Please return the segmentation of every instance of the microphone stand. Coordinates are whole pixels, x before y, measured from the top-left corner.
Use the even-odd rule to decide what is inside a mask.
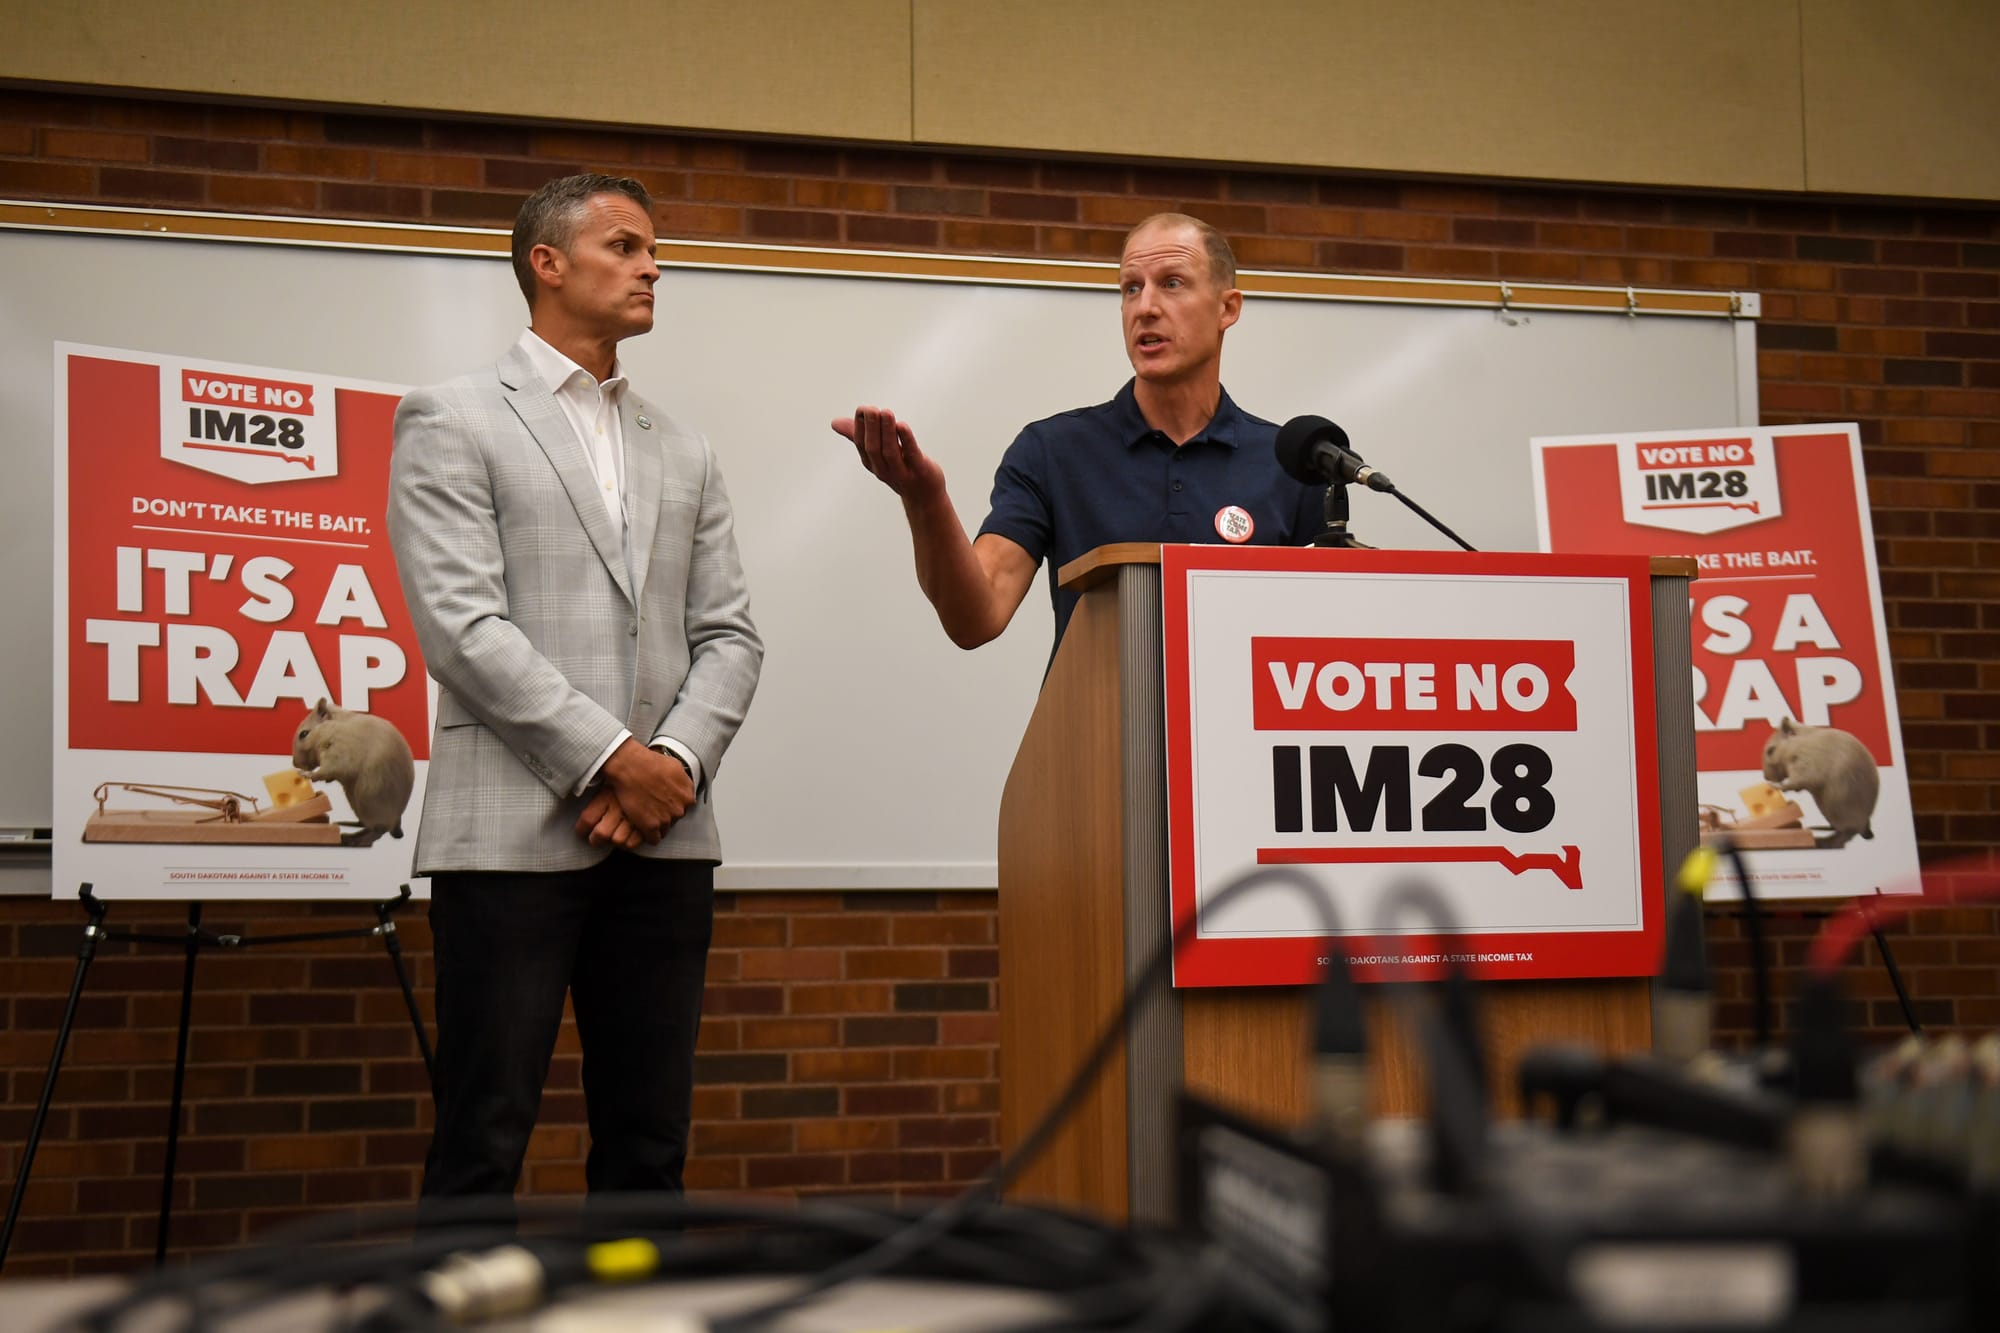
[[[1373,490],[1385,491],[1462,549],[1473,553],[1477,549],[1395,486],[1386,474],[1366,464],[1340,428],[1319,418],[1301,417],[1285,424],[1277,444],[1282,468],[1303,480],[1315,473],[1330,480],[1324,498],[1324,529],[1311,542],[1314,547],[1376,549],[1353,537],[1348,531],[1349,513],[1347,483],[1358,482]],[[1298,442],[1310,447],[1317,439],[1328,456],[1306,459],[1288,445],[1287,435],[1300,425],[1318,432]]]
[[[1347,483],[1335,481],[1326,488],[1323,502],[1324,528],[1313,540],[1312,545],[1318,547],[1357,549],[1375,549],[1361,542],[1348,531],[1350,511]]]
[[[1477,549],[1395,486],[1383,473],[1369,469],[1363,470],[1372,472],[1372,476],[1363,479],[1371,489],[1385,490],[1431,526],[1468,552],[1473,552]],[[1344,537],[1347,514],[1346,484],[1342,482],[1330,487],[1327,510],[1329,528],[1335,526],[1335,502],[1331,493],[1336,490],[1341,492],[1338,501],[1339,528]],[[1323,543],[1316,539],[1315,544],[1365,546],[1365,544],[1347,540]]]

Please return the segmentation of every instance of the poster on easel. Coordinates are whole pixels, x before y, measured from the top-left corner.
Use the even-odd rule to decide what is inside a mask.
[[[1699,570],[1691,589],[1698,801],[1704,841],[1731,839],[1743,850],[1753,889],[1762,898],[1819,898],[1916,891],[1918,856],[1857,427],[1839,424],[1534,439],[1531,443],[1541,549],[1548,551],[1692,556]],[[1724,866],[1709,896],[1741,897],[1733,869]]]
[[[52,892],[69,897],[87,882],[100,899],[388,899],[409,880],[434,704],[384,528],[393,414],[403,389],[304,370],[219,363],[183,354],[55,344],[55,526]]]

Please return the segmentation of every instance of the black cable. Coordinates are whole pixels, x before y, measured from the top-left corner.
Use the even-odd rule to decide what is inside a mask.
[[[1712,1051],[1714,1032],[1714,999],[1706,946],[1706,922],[1701,895],[1713,872],[1716,855],[1710,847],[1690,855],[1674,877],[1665,911],[1665,940],[1654,999],[1653,1052],[1669,1061],[1686,1065]]]
[[[1315,905],[1329,939],[1339,936],[1338,920],[1316,881],[1294,866],[1256,867],[1225,886],[1177,928],[1148,961],[1067,1086],[1019,1146],[978,1183],[953,1200],[912,1220],[846,1206],[818,1204],[790,1209],[688,1201],[593,1201],[589,1227],[627,1231],[618,1224],[666,1215],[677,1243],[687,1225],[752,1223],[826,1229],[848,1235],[867,1245],[782,1297],[712,1322],[716,1333],[744,1332],[852,1280],[897,1270],[923,1253],[978,1270],[965,1243],[946,1238],[978,1215],[1001,1207],[996,1198],[1042,1151],[1095,1083],[1137,1014],[1168,978],[1173,960],[1198,928],[1202,910],[1212,914],[1244,894],[1277,882],[1293,887]],[[120,1316],[160,1300],[184,1295],[190,1302],[188,1329],[199,1330],[208,1320],[268,1303],[271,1293],[258,1286],[221,1305],[203,1299],[220,1282],[247,1282],[258,1277],[286,1279],[280,1290],[382,1277],[385,1255],[350,1252],[300,1261],[301,1248],[315,1241],[359,1239],[370,1227],[401,1229],[411,1224],[406,1209],[309,1220],[242,1254],[155,1275],[119,1299],[79,1317],[79,1327],[109,1330]],[[510,1198],[426,1205],[427,1221],[440,1226],[493,1221],[493,1231],[424,1232],[389,1266],[399,1276],[419,1276],[444,1255],[474,1243],[513,1242],[502,1220],[530,1221],[554,1216],[552,1209],[516,1206]],[[1001,1255],[1002,1280],[1038,1287],[1054,1270],[1047,1265],[1021,1269],[1010,1255]],[[396,1303],[406,1313],[411,1298],[406,1288]],[[1337,966],[1344,970],[1346,958],[1336,949]]]
[[[1924,1031],[1886,938],[1879,925],[1871,920],[1870,931],[1878,950],[1907,1025],[1912,1033],[1921,1036]],[[1879,886],[1875,892],[1880,895]]]
[[[1448,537],[1463,549],[1475,553],[1477,549],[1467,542],[1454,531],[1401,491],[1392,488],[1391,493],[1408,508],[1414,512],[1437,530]]]
[[[998,1196],[1043,1150],[1094,1085],[1105,1064],[1122,1043],[1141,1004],[1146,1003],[1169,977],[1172,962],[1196,932],[1203,910],[1212,915],[1237,898],[1271,883],[1286,883],[1299,890],[1319,911],[1323,931],[1330,940],[1338,937],[1340,923],[1316,881],[1294,866],[1272,865],[1247,871],[1220,889],[1204,908],[1198,908],[1160,945],[1126,993],[1117,1015],[1105,1026],[1066,1087],[1017,1148],[967,1193]]]
[[[1706,998],[1712,991],[1705,946],[1705,920],[1700,896],[1677,885],[1669,890],[1670,900],[1666,918],[1667,938],[1659,974],[1662,984],[1668,989],[1686,995]]]
[[[155,1270],[116,1299],[71,1317],[75,1327],[93,1330],[110,1330],[118,1319],[156,1301],[184,1297],[197,1306],[204,1292],[219,1284],[251,1281],[269,1272],[302,1271],[319,1281],[338,1282],[347,1275],[341,1265],[353,1264],[359,1251],[344,1250],[325,1256],[309,1249],[308,1242],[360,1239],[343,1233],[360,1230],[377,1217],[408,1225],[408,1209],[338,1215],[330,1219],[321,1218],[297,1230],[303,1233],[295,1243],[261,1242],[251,1247],[175,1269]],[[476,1240],[491,1241],[491,1230],[451,1232],[443,1244],[461,1247]],[[430,1262],[430,1248],[414,1241],[404,1251],[415,1261]],[[380,1275],[386,1264],[381,1257],[370,1257],[359,1276]],[[392,1256],[387,1267],[398,1266]],[[438,1257],[450,1251],[440,1248]]]
[[[1211,1251],[1181,1270],[1178,1281],[1160,1292],[1147,1317],[1130,1326],[1134,1333],[1182,1333],[1191,1328],[1212,1328],[1227,1289],[1224,1282],[1223,1257]]]
[[[1486,1071],[1471,980],[1461,964],[1448,963],[1443,982],[1441,1004],[1420,1010],[1412,984],[1398,982],[1394,992],[1427,1055],[1434,1181],[1442,1192],[1459,1193],[1476,1189],[1481,1181],[1488,1144]],[[1440,891],[1425,881],[1406,879],[1393,886],[1380,911],[1384,922],[1393,922],[1410,908],[1421,912],[1441,936],[1454,936],[1460,928],[1455,913]]]
[[[1209,1250],[1187,1262],[1166,1263],[1164,1255],[1158,1271],[1139,1279],[1106,1284],[1100,1289],[1065,1296],[1060,1314],[1036,1316],[986,1329],[982,1333],[1062,1333],[1084,1327],[1167,1333],[1200,1321],[1204,1327],[1214,1327],[1225,1294],[1217,1272],[1218,1252]],[[1158,1322],[1163,1311],[1172,1323]]]
[[[1761,1052],[1769,1048],[1772,1026],[1772,1002],[1763,910],[1749,875],[1743,854],[1735,839],[1724,833],[1720,840],[1724,852],[1729,858],[1738,882],[1745,907],[1746,932],[1749,938],[1752,968],[1754,1039],[1756,1049]]]
[[[1203,910],[1213,914],[1236,898],[1271,883],[1289,884],[1317,908],[1329,940],[1338,937],[1339,922],[1318,883],[1295,866],[1259,866],[1241,875],[1218,891],[1206,906],[1191,913],[1156,950],[1124,995],[1119,1011],[1104,1028],[1062,1092],[1017,1147],[982,1180],[880,1246],[807,1281],[794,1291],[747,1310],[711,1321],[711,1333],[747,1333],[845,1283],[891,1271],[957,1226],[978,1202],[997,1196],[1040,1154],[1091,1089],[1111,1055],[1121,1046],[1140,1005],[1147,1002],[1169,975],[1174,958],[1198,928]]]
[[[510,1213],[504,1200],[469,1200],[438,1212],[446,1224],[391,1247],[351,1248],[298,1260],[299,1243],[261,1244],[252,1252],[221,1257],[167,1280],[149,1281],[119,1300],[79,1318],[79,1326],[108,1329],[121,1317],[176,1297],[189,1300],[183,1329],[200,1330],[216,1319],[234,1319],[303,1290],[368,1283],[394,1294],[393,1309],[377,1310],[363,1322],[371,1333],[437,1326],[437,1320],[411,1316],[429,1305],[414,1283],[448,1255],[518,1244],[537,1256],[549,1290],[593,1284],[584,1253],[594,1240],[638,1236],[661,1246],[661,1262],[652,1277],[671,1270],[709,1278],[721,1272],[791,1272],[835,1263],[910,1228],[908,1214],[850,1204],[818,1203],[796,1207],[733,1202],[690,1204],[675,1196],[631,1196],[594,1202],[578,1217],[576,1204],[523,1208],[524,1220],[574,1222],[570,1233],[516,1237],[502,1222]],[[1157,1285],[1160,1275],[1141,1266],[1135,1242],[1105,1226],[1060,1213],[993,1204],[974,1214],[963,1230],[926,1249],[926,1275],[1037,1290],[1086,1290],[1103,1283],[1107,1270],[1120,1282]],[[312,1221],[299,1229],[324,1240],[408,1226],[407,1209]],[[742,1226],[748,1222],[762,1230],[690,1234],[689,1225]],[[496,1224],[481,1228],[462,1225],[485,1216]]]
[[[381,1232],[399,1233],[410,1230],[414,1218],[409,1207],[364,1210],[315,1218],[279,1230],[251,1246],[180,1268],[156,1270],[115,1300],[73,1317],[76,1327],[109,1330],[119,1318],[153,1302],[180,1297],[196,1302],[215,1289],[282,1277],[280,1292],[421,1271],[453,1251],[513,1241],[512,1218],[528,1222],[567,1221],[579,1211],[574,1203],[514,1203],[512,1199],[480,1198],[425,1204],[426,1218],[414,1235],[390,1250],[345,1248],[324,1254],[316,1246],[364,1241]],[[600,1200],[582,1220],[586,1228],[595,1224],[599,1214],[616,1214],[606,1225],[625,1219],[646,1220],[667,1212],[671,1221],[707,1221],[719,1224],[786,1221],[796,1214],[776,1206],[735,1203],[686,1204],[675,1196],[631,1196],[607,1203]],[[234,1314],[263,1302],[264,1287],[245,1289],[223,1313]]]
[[[436,1312],[413,1292],[403,1287],[393,1286],[385,1289],[379,1306],[365,1314],[347,1321],[345,1328],[336,1328],[333,1333],[406,1333],[412,1330],[430,1330],[441,1326]]]
[[[1463,967],[1453,963],[1445,974],[1446,1003],[1419,1010],[1417,986],[1406,982],[1393,986],[1398,1006],[1412,1019],[1426,1055],[1432,1107],[1433,1186],[1443,1193],[1476,1194],[1493,1213],[1495,1233],[1509,1246],[1545,1292],[1553,1296],[1568,1291],[1570,1245],[1547,1220],[1536,1226],[1484,1169],[1490,1148],[1484,1054],[1476,1027],[1476,1006],[1471,979]],[[1391,920],[1405,908],[1419,908],[1444,935],[1457,932],[1460,926],[1450,904],[1437,889],[1424,881],[1406,880],[1391,891],[1397,896],[1385,905],[1384,920]]]
[[[1857,1059],[1845,1020],[1845,1001],[1837,976],[1809,973],[1800,984],[1793,1035],[1795,1093],[1799,1102],[1853,1103],[1858,1097]]]
[[[1193,1261],[1168,1269],[1165,1282],[1155,1283],[1133,1318],[1119,1327],[1138,1333],[1180,1333],[1191,1328],[1214,1328],[1229,1302],[1225,1279],[1227,1258],[1221,1251],[1211,1249],[1196,1256]]]

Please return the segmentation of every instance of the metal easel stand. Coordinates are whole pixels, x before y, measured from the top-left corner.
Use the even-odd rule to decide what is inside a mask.
[[[228,949],[369,937],[381,937],[407,1006],[428,1078],[434,1078],[432,1049],[406,968],[393,914],[412,899],[409,884],[402,884],[397,898],[374,903],[377,924],[368,927],[257,937],[219,934],[202,928],[203,903],[189,904],[186,931],[179,936],[107,929],[102,925],[109,906],[94,895],[92,883],[83,883],[78,896],[88,917],[79,948],[77,965],[0,1234],[0,1267],[7,1257],[87,973],[102,941],[179,946],[185,955],[175,1063],[168,1122],[155,1253],[156,1265],[164,1263],[167,1251],[180,1122],[182,1114],[195,965],[202,948]]]

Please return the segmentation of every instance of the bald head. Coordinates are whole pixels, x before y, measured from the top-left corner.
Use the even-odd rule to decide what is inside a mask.
[[[1123,254],[1129,255],[1144,242],[1149,242],[1162,236],[1182,231],[1193,232],[1197,247],[1206,257],[1209,278],[1219,291],[1234,288],[1236,279],[1236,260],[1228,240],[1211,224],[1187,214],[1175,212],[1163,212],[1151,215],[1134,226],[1124,239]]]

